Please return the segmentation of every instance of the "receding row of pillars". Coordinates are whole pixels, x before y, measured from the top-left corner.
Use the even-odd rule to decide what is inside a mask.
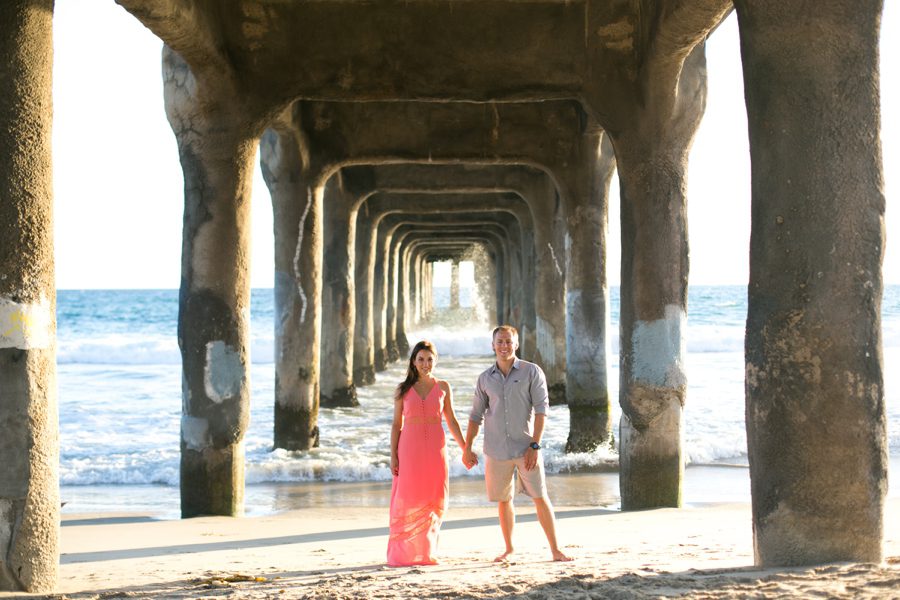
[[[345,76],[324,78],[307,90],[296,78],[311,71],[282,67],[273,79],[241,76],[259,62],[231,62],[217,53],[216,35],[192,35],[192,27],[215,27],[219,20],[182,19],[176,3],[118,0],[168,42],[163,55],[166,108],[177,142],[186,184],[178,335],[183,367],[181,481],[183,514],[239,514],[243,504],[243,439],[249,417],[249,207],[254,154],[260,150],[275,213],[276,311],[276,426],[287,439],[316,440],[319,399],[346,400],[380,352],[390,362],[410,315],[422,316],[429,258],[477,245],[491,258],[496,316],[521,326],[524,350],[545,368],[552,393],[570,405],[570,445],[608,429],[605,245],[609,175],[616,167],[621,182],[620,487],[623,509],[679,505],[683,462],[680,443],[686,384],[684,340],[688,309],[687,156],[706,101],[703,39],[732,5],[710,0],[662,15],[648,46],[626,26],[589,26],[607,3],[519,3],[479,2],[489,20],[510,7],[550,15],[559,27],[586,35],[548,37],[535,21],[515,21],[556,53],[545,66],[538,54],[508,51],[494,35],[474,58],[490,65],[487,54],[497,43],[505,77],[473,78],[475,89],[446,90],[447,82],[473,64],[460,53],[458,65],[432,65],[422,58],[442,53],[416,52],[416,68],[395,67],[396,74],[444,68],[401,85],[367,85],[367,62]],[[806,11],[795,2],[737,2],[754,185],[746,350],[746,407],[756,561],[761,564],[804,564],[835,560],[880,561],[887,460],[880,321],[884,202],[879,141],[877,46],[880,4],[836,0]],[[57,583],[59,520],[51,174],[50,163],[52,0],[10,0],[0,5],[0,418],[0,589],[49,590]],[[290,60],[327,55],[315,45],[341,38],[335,61],[354,51],[355,37],[329,33],[324,19]],[[364,335],[356,333],[356,297],[359,226],[367,229]],[[462,31],[473,7],[459,3],[442,18]],[[373,332],[359,373],[354,374],[352,342],[366,337]],[[333,3],[334,11],[366,9],[365,3]],[[350,19],[341,26],[365,27],[366,19]],[[402,22],[416,27],[425,10]],[[307,2],[283,10],[314,10]]]

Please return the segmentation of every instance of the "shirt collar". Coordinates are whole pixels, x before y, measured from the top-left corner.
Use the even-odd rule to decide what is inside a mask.
[[[516,356],[511,367],[510,372],[515,369],[518,369],[520,364],[520,359]],[[495,363],[492,366],[492,373],[502,373],[497,364],[495,359]]]

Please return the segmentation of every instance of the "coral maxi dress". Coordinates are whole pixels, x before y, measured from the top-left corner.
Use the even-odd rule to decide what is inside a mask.
[[[433,554],[437,546],[438,536],[448,497],[448,466],[444,431],[441,418],[445,393],[436,382],[424,399],[412,387],[403,398],[403,424],[398,446],[399,474],[393,478],[390,511],[390,533],[387,552],[387,564],[393,566],[436,564]]]

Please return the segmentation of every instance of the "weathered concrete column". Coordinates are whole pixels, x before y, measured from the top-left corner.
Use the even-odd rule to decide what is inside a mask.
[[[365,209],[366,206],[364,202],[356,214],[355,241],[351,239],[355,255],[354,259],[355,271],[354,279],[355,289],[355,336],[353,346],[353,380],[355,386],[368,385],[375,382],[376,363],[375,358],[375,320],[377,316],[375,309],[375,280],[374,271],[376,232],[373,228],[377,227]]]
[[[536,294],[524,292],[522,296],[522,311],[520,333],[520,345],[519,352],[525,355],[534,354],[537,345],[536,330],[537,331]],[[523,230],[522,253],[522,290],[530,290],[535,285],[537,268],[537,252],[534,228]],[[498,306],[504,306],[503,299],[498,293]],[[510,318],[515,315],[509,314]]]
[[[470,256],[473,266],[473,278],[474,288],[472,292],[474,319],[477,323],[488,324],[498,322],[498,307],[496,297],[492,292],[491,285],[492,280],[498,275],[492,268],[490,253],[486,244],[477,244]],[[513,254],[510,258],[510,271],[517,270],[519,280],[518,289],[521,290],[521,234],[517,245],[509,244]],[[517,294],[516,299],[517,305],[509,311],[517,313],[517,318],[521,319],[521,294]],[[497,279],[497,285],[507,286],[512,273],[506,280]]]
[[[387,226],[382,222],[384,229],[385,261],[387,294],[385,316],[386,320],[385,337],[385,365],[397,360],[402,356],[407,355],[410,349],[405,333],[403,322],[404,315],[402,306],[403,298],[401,290],[401,269],[399,261],[399,244],[396,243],[395,235],[398,225]]]
[[[526,286],[522,276],[522,255],[528,250],[521,244],[521,239],[526,236],[521,232],[517,240],[510,239],[508,263],[505,270],[498,267],[502,259],[498,254],[484,249],[475,262],[476,288],[485,307],[487,324],[500,323],[509,323],[520,328],[523,324],[522,307],[526,301],[525,295],[531,295],[530,286]]]
[[[406,341],[406,347],[411,348],[407,335],[407,329],[414,301],[410,295],[411,289],[411,276],[409,266],[402,245],[403,236],[395,236],[392,242],[392,261],[395,266],[396,272],[397,297],[396,304],[396,327],[397,347],[401,357],[406,353],[402,348],[402,342]]]
[[[701,44],[691,53],[680,73],[676,98],[665,84],[666,78],[649,78],[646,84],[650,102],[635,120],[642,126],[613,138],[621,183],[621,221],[622,253],[620,335],[620,402],[623,410],[620,425],[620,490],[623,510],[680,505],[683,470],[681,422],[686,390],[684,335],[687,308],[688,252],[686,213],[686,181],[688,149],[704,108],[706,83],[704,50]]]
[[[452,309],[458,309],[461,307],[460,302],[460,272],[459,274],[460,266],[460,261],[455,260],[451,262],[450,300],[449,307]]]
[[[416,322],[417,326],[429,318],[432,309],[428,294],[428,290],[430,285],[429,278],[429,264],[421,253],[416,253],[413,260],[415,265],[416,279],[415,294],[419,301],[419,306],[418,317]]]
[[[422,284],[422,292],[425,303],[425,309],[423,318],[430,319],[433,314],[434,310],[433,281],[434,269],[434,263],[430,261],[429,262],[424,255],[421,257],[423,271]]]
[[[434,262],[432,261],[424,260],[427,267],[427,279],[425,288],[427,300],[429,318],[434,314],[435,310],[434,285],[434,277],[435,273],[434,268]]]
[[[166,112],[176,138],[184,176],[185,204],[178,323],[178,342],[181,349],[183,384],[183,412],[181,420],[181,513],[184,518],[199,515],[241,515],[244,507],[244,455],[243,438],[250,416],[249,344],[250,340],[250,196],[256,140],[237,108],[229,106],[227,94],[206,91],[195,82],[193,73],[179,55],[165,47],[163,54]]]
[[[373,283],[372,299],[373,323],[373,351],[375,368],[376,372],[384,371],[388,363],[387,356],[387,349],[389,345],[389,322],[388,311],[394,311],[388,299],[390,282],[389,265],[389,259],[386,242],[387,229],[382,214],[372,218],[373,229],[372,240],[373,245],[371,270]],[[395,330],[391,329],[390,334],[394,336]]]
[[[534,297],[536,328],[534,353],[522,356],[539,364],[545,372],[551,404],[565,404],[566,359],[565,340],[565,243],[556,236],[558,221],[562,219],[560,203],[555,189],[548,185],[547,194],[533,202],[535,255]]]
[[[518,321],[521,315],[504,315],[498,307],[503,303],[498,301],[496,292],[492,288],[492,283],[498,287],[502,287],[503,280],[495,265],[489,252],[485,248],[478,253],[474,262],[474,276],[476,287],[476,292],[484,308],[488,323],[498,323]]]
[[[881,2],[831,1],[800,11],[795,3],[737,1],[740,28],[752,166],[752,224],[746,351],[746,409],[756,563],[764,566],[816,564],[839,561],[879,562],[882,558],[883,508],[887,485],[887,456],[881,332],[882,261],[885,203],[880,149],[878,50]]]
[[[580,162],[568,170],[565,196],[567,205],[566,284],[566,399],[570,415],[570,427],[565,452],[590,452],[608,440],[611,427],[607,372],[607,339],[609,298],[606,274],[606,237],[608,218],[608,191],[615,164],[614,152],[608,137],[596,129],[583,133]]]
[[[417,326],[424,320],[426,312],[424,293],[424,264],[420,256],[414,256],[410,258],[410,272],[411,276],[410,285],[410,291],[414,300],[414,313],[413,324]]]
[[[359,406],[353,379],[353,352],[355,324],[354,287],[354,257],[350,249],[355,236],[356,215],[354,195],[344,188],[341,174],[337,173],[329,178],[325,186],[324,201],[324,232],[325,244],[323,264],[322,329],[320,390],[322,407]]]
[[[0,444],[0,591],[23,592],[49,592],[57,586],[59,551],[59,460],[55,342],[56,338],[52,198],[51,137],[52,107],[52,0],[12,0],[0,4],[0,241]]]
[[[301,145],[296,129],[285,124],[266,131],[261,141],[260,152],[262,171],[272,199],[274,218],[274,247],[275,273],[274,290],[275,312],[275,370],[274,447],[292,450],[306,450],[319,445],[318,429],[322,267],[322,194],[302,159]]]
[[[164,92],[168,118],[177,139],[185,183],[185,207],[178,335],[183,367],[183,413],[181,427],[181,505],[183,518],[199,515],[240,515],[243,511],[244,475],[243,437],[249,421],[249,308],[250,204],[254,154],[257,143],[253,130],[243,125],[239,112],[227,103],[233,100],[220,90],[212,93],[196,82],[193,74],[181,57],[166,47],[163,54]]]

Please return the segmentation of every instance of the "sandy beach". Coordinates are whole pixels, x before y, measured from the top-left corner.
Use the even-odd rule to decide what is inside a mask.
[[[211,517],[182,520],[162,520],[146,514],[67,514],[63,517],[59,587],[56,594],[30,597],[69,599],[116,598],[663,598],[900,597],[900,499],[890,498],[885,513],[884,564],[836,564],[812,568],[762,569],[754,568],[749,503],[709,504],[694,503],[683,508],[623,513],[594,506],[557,506],[558,535],[564,550],[576,559],[570,563],[553,563],[528,498],[517,499],[516,556],[508,563],[493,563],[502,546],[495,510],[486,503],[476,506],[451,506],[440,537],[439,566],[390,568],[383,565],[387,535],[387,507],[371,501],[337,506],[317,505],[269,516],[236,518]],[[374,496],[370,485],[360,493]],[[0,594],[0,598],[25,597],[13,594]]]

